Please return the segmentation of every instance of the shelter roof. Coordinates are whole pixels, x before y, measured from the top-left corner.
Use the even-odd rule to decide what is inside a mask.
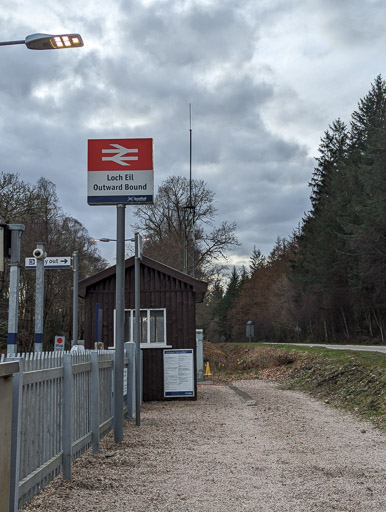
[[[205,293],[208,285],[206,282],[196,279],[182,272],[150,258],[143,256],[141,262],[141,266],[143,265],[156,270],[172,277],[191,286],[196,296],[196,302],[202,302]],[[113,265],[79,282],[78,295],[83,298],[86,296],[87,289],[100,282],[115,275],[116,271],[116,265]],[[135,265],[135,257],[133,256],[125,260],[125,270]]]

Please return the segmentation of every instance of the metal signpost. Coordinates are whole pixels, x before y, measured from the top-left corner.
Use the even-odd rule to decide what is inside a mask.
[[[141,139],[96,139],[88,141],[88,191],[87,198],[88,204],[92,206],[105,205],[117,205],[116,283],[116,330],[114,368],[115,372],[114,387],[114,439],[117,444],[123,440],[123,370],[124,348],[125,270],[125,253],[124,249],[125,235],[125,205],[153,204],[154,193],[153,146],[153,140],[149,138]],[[137,382],[140,377],[140,364],[136,364]],[[140,410],[137,405],[136,415],[138,424],[140,416]],[[140,351],[140,342],[136,349]]]
[[[77,345],[78,341],[78,252],[74,250],[72,259],[73,265],[72,264],[73,272],[73,337],[72,341],[71,346]]]
[[[44,312],[44,271],[47,269],[70,269],[72,265],[72,260],[70,256],[50,257],[46,257],[44,243],[38,242],[33,253],[34,257],[30,258],[25,258],[25,269],[36,269],[36,276],[35,323],[34,352],[43,352],[43,334]],[[75,298],[75,287],[77,296],[77,272],[74,271],[74,302],[73,306],[74,324],[77,323],[77,297]],[[77,329],[74,332],[74,339],[78,337]],[[76,279],[76,288],[75,285],[75,277]],[[78,255],[75,251],[74,255]],[[77,265],[77,257],[76,259],[76,267]]]
[[[141,384],[142,380],[141,369],[141,350],[140,346],[141,342],[140,315],[140,262],[142,258],[142,238],[139,233],[135,233],[135,325],[136,341],[136,353],[135,357],[136,363],[136,425],[140,426],[141,396]]]
[[[45,247],[44,243],[38,242],[34,254],[36,257],[36,283],[35,306],[35,325],[34,348],[35,352],[43,352],[43,336],[44,314],[44,267]]]
[[[123,440],[123,386],[124,332],[124,319],[125,299],[124,295],[125,287],[125,247],[124,243],[125,235],[125,205],[119,204],[117,207],[117,234],[116,257],[116,335],[114,365],[114,434],[115,442],[118,443]]]

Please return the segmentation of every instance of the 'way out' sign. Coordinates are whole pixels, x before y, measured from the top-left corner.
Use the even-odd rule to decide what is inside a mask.
[[[153,203],[154,187],[153,148],[153,139],[145,138],[141,139],[102,139],[88,140],[88,205],[102,205],[123,204],[136,205]]]
[[[44,269],[67,269],[71,268],[72,264],[72,257],[45,257],[44,260]],[[37,263],[36,258],[25,258],[25,269],[36,269]]]

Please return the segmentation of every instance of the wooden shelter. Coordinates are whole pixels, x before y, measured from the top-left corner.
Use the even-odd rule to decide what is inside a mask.
[[[141,346],[143,354],[143,401],[164,400],[163,349],[169,348],[178,349],[194,349],[194,375],[195,397],[197,396],[196,381],[196,348],[195,329],[196,303],[202,301],[207,288],[207,283],[200,281],[156,261],[144,256],[140,267],[140,280],[141,294],[140,298],[141,320]],[[85,338],[86,348],[93,348],[95,342],[103,341],[105,348],[114,346],[114,319],[116,280],[116,267],[113,266],[84,280],[79,283],[79,296],[85,299]],[[125,341],[133,341],[135,300],[134,295],[135,276],[134,269],[134,257],[125,260]]]

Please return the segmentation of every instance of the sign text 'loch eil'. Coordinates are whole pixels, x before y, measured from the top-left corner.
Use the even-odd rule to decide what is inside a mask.
[[[88,205],[108,205],[121,204],[136,205],[153,203],[154,189],[153,146],[153,139],[149,138],[141,139],[102,139],[88,140]]]

